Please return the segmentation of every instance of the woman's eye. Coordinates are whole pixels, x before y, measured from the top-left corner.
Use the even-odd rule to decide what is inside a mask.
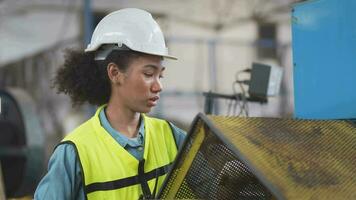
[[[145,73],[143,74],[147,77],[152,77],[154,75],[150,73]]]
[[[160,80],[161,79],[165,77],[162,75],[159,76]]]

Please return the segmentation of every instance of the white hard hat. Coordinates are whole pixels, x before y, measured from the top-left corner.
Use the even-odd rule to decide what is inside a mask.
[[[132,50],[148,54],[161,56],[172,59],[177,59],[177,58],[168,54],[168,50],[165,43],[163,34],[157,22],[152,18],[151,14],[144,10],[133,8],[128,8],[120,10],[111,13],[106,16],[99,22],[94,31],[90,43],[85,50],[85,52],[94,51],[98,50],[102,45],[113,44],[118,48],[125,46]],[[107,53],[111,53],[111,50],[105,49],[106,53],[99,55],[98,60],[105,59]]]

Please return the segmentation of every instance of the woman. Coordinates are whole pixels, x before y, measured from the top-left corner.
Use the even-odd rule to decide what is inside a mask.
[[[164,58],[176,59],[168,54],[163,35],[158,25],[147,11],[132,8],[116,11],[103,18],[94,31],[91,42],[84,53],[73,51],[68,52],[65,63],[59,70],[54,81],[59,91],[69,95],[75,105],[87,102],[100,106],[93,117],[66,136],[56,148],[49,162],[48,172],[39,185],[35,194],[35,199],[125,199],[151,198],[159,189],[170,165],[173,161],[185,136],[184,132],[167,121],[148,117],[142,113],[148,113],[157,103],[162,87],[161,80],[165,67],[161,65]]]

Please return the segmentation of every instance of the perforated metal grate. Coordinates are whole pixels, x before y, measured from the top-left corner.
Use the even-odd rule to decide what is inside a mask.
[[[167,199],[356,199],[356,174],[355,170],[356,164],[356,126],[350,122],[342,121],[320,121],[264,118],[247,118],[212,116],[207,117],[201,114],[196,119],[189,134],[185,145],[179,155],[174,167],[160,192],[158,198]]]

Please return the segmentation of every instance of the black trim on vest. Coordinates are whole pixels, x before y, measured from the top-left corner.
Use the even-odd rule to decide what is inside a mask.
[[[112,181],[104,182],[99,182],[90,184],[85,187],[85,191],[86,191],[88,195],[89,193],[97,191],[114,190],[138,184],[141,184],[141,182],[146,182],[155,178],[156,178],[156,175],[160,176],[165,175],[168,171],[172,163],[163,166],[155,169],[149,172],[145,173],[144,172],[140,178],[139,175],[138,175],[125,178]]]
[[[84,193],[85,200],[88,200],[87,196],[88,192],[86,190],[84,178],[84,172],[83,168],[79,155],[77,148],[74,142],[70,141],[63,141],[65,142],[61,142],[54,148],[54,152],[55,150],[59,145],[64,144],[68,144],[73,146],[75,150],[76,155],[79,161],[80,167],[81,169],[82,185]]]
[[[171,123],[170,122],[166,120],[166,121],[168,124],[171,130],[171,133],[174,140],[174,142],[176,145],[177,152],[179,149],[177,142],[177,139],[175,137],[174,130]]]
[[[141,187],[144,197],[144,199],[150,199],[151,197],[151,192],[147,182],[145,179],[144,173],[144,169],[145,159],[143,159],[139,161],[138,170],[138,176]]]

